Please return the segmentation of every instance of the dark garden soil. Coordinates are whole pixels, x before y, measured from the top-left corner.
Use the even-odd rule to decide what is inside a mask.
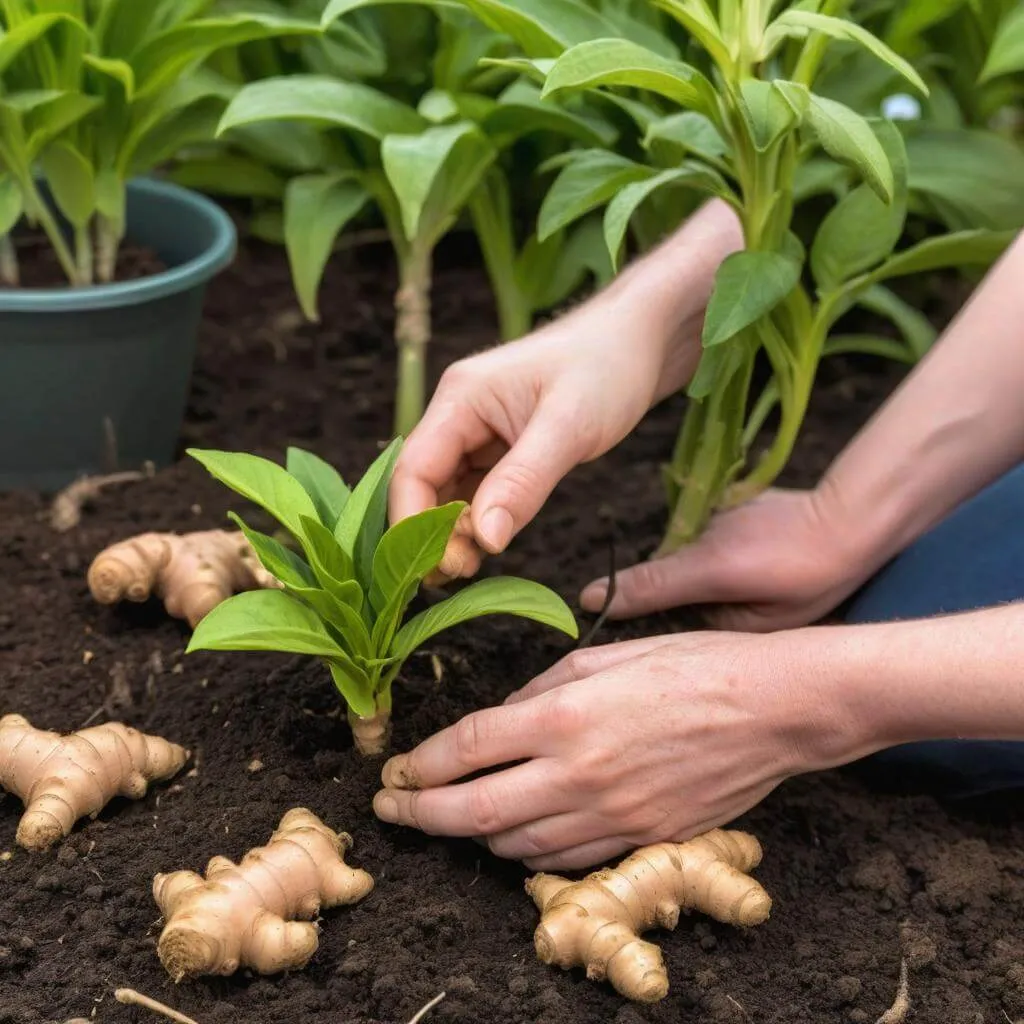
[[[17,234],[15,240],[19,271],[19,288],[68,289],[68,280],[51,246],[45,237],[37,234]],[[140,279],[167,270],[166,265],[154,251],[128,242],[119,248],[114,280],[118,282]],[[0,282],[0,290],[11,287]]]
[[[765,860],[757,874],[776,900],[770,923],[746,935],[693,917],[659,937],[671,976],[671,995],[657,1007],[631,1007],[604,986],[539,964],[531,946],[537,914],[523,892],[524,869],[492,858],[473,842],[441,840],[377,823],[369,810],[380,766],[355,756],[331,683],[312,659],[254,655],[182,655],[187,632],[155,607],[99,608],[89,598],[83,575],[99,548],[139,530],[221,526],[233,497],[187,460],[145,482],[105,494],[76,530],[60,536],[48,528],[44,499],[30,495],[0,497],[0,711],[25,713],[38,725],[66,731],[111,715],[186,744],[195,752],[194,770],[137,803],[117,802],[48,855],[28,856],[13,843],[20,807],[12,797],[0,802],[0,892],[0,1024],[89,1018],[111,1023],[157,1019],[113,1002],[115,987],[132,986],[208,1024],[400,1024],[443,989],[448,996],[426,1020],[527,1024],[678,1022],[874,1022],[893,1000],[901,957],[911,965],[912,1024],[997,1023],[1024,1017],[1024,821],[1013,799],[953,808],[924,796],[879,796],[838,772],[786,784],[742,822],[764,840]],[[351,475],[364,468],[389,428],[392,375],[389,265],[377,251],[350,252],[338,260],[324,289],[324,328],[307,327],[295,311],[284,260],[275,252],[251,245],[211,291],[184,442],[279,455],[288,442],[312,447]],[[286,977],[213,979],[173,986],[154,955],[160,920],[149,891],[154,872],[201,867],[214,853],[236,857],[267,840],[285,809],[306,805],[355,837],[353,860],[376,875],[377,889],[363,904],[326,913],[319,952],[306,971]],[[604,571],[608,532],[616,530],[622,564],[649,552],[657,538],[661,515],[657,465],[669,450],[677,405],[657,410],[619,450],[568,480],[500,568],[541,579],[572,599],[579,584]],[[511,620],[486,620],[445,635],[430,646],[444,672],[438,681],[428,656],[414,658],[396,695],[396,748],[403,749],[474,708],[492,704],[565,652],[566,644],[541,628]],[[869,363],[826,370],[791,481],[810,482],[895,382],[894,372]],[[435,360],[439,364],[491,341],[492,315],[481,276],[452,258],[438,269]],[[679,628],[688,618],[669,615],[605,630],[608,639]]]

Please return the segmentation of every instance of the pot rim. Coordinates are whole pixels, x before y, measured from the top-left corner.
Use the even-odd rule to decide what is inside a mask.
[[[139,279],[71,288],[19,288],[0,291],[0,314],[13,312],[22,313],[84,312],[137,305],[183,292],[205,283],[232,262],[237,248],[237,233],[233,221],[221,207],[203,195],[173,183],[151,178],[136,178],[127,183],[128,191],[143,197],[158,196],[172,199],[206,220],[214,232],[213,241],[199,255],[177,266]]]

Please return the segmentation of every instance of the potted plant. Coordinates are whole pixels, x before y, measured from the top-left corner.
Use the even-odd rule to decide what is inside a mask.
[[[50,491],[119,459],[127,464],[165,463],[172,457],[185,402],[205,284],[234,256],[235,234],[231,220],[212,202],[179,187],[145,177],[184,145],[211,136],[232,89],[200,65],[215,50],[258,38],[319,31],[313,23],[257,13],[202,17],[208,3],[139,4],[134,0],[78,0],[58,5],[40,0],[4,0],[0,5],[0,403],[4,428],[0,433],[0,490],[26,486]]]

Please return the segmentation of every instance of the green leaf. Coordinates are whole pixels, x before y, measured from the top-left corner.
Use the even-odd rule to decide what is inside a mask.
[[[571,48],[557,60],[548,75],[542,96],[547,97],[561,90],[595,88],[602,86],[624,86],[651,91],[712,118],[717,115],[717,96],[711,83],[695,68],[682,62],[669,59],[625,39],[596,39]]]
[[[317,508],[320,520],[332,534],[351,492],[334,467],[313,453],[294,447],[289,447],[286,456],[286,470],[301,483]]]
[[[252,13],[205,19],[192,19],[149,37],[131,58],[135,73],[137,93],[140,97],[154,94],[172,83],[191,67],[197,65],[219,49],[268,38],[319,34],[319,27],[316,23],[292,18]]]
[[[266,510],[280,522],[297,538],[301,539],[303,535],[301,516],[316,517],[316,509],[302,485],[282,467],[266,459],[246,453],[233,453],[214,450],[187,449],[187,453],[201,463],[216,479]]]
[[[272,537],[250,528],[239,515],[230,511],[227,516],[240,528],[252,547],[264,568],[281,583],[292,588],[316,587],[316,577],[303,559]]]
[[[521,137],[538,132],[550,132],[574,140],[587,147],[613,146],[617,137],[616,129],[603,119],[588,113],[567,109],[565,105],[541,98],[541,90],[531,82],[519,77],[499,96],[497,104],[480,122],[481,129],[501,148],[506,148]]]
[[[612,199],[620,190],[631,183],[653,177],[656,172],[650,168],[604,150],[591,150],[578,152],[561,172],[545,197],[538,218],[538,237],[542,242],[569,224]]]
[[[1024,70],[1024,7],[1019,3],[1008,12],[1000,24],[992,43],[988,56],[979,78],[979,85],[995,77]]]
[[[470,197],[497,156],[497,151],[487,137],[469,121],[450,125],[435,126],[415,135],[390,135],[382,142],[381,157],[385,172],[401,208],[403,226],[407,239],[433,243],[443,235]]]
[[[284,178],[270,167],[243,154],[225,151],[212,156],[191,158],[175,167],[169,176],[177,184],[213,195],[239,197],[250,199],[280,199],[284,194],[286,183]]]
[[[304,314],[311,321],[319,321],[318,293],[323,276],[338,236],[349,222],[363,209],[370,198],[369,192],[349,171],[340,173],[301,175],[291,179],[286,188],[284,202],[284,222],[285,244],[297,297]]]
[[[650,195],[662,188],[669,186],[690,187],[709,194],[721,196],[729,194],[729,189],[723,178],[708,167],[692,161],[685,161],[680,167],[663,171],[653,177],[627,185],[618,191],[606,208],[604,220],[604,236],[607,249],[614,267],[618,265],[619,257],[631,219],[636,211]]]
[[[400,629],[391,643],[390,653],[403,661],[428,639],[440,632],[474,618],[495,614],[509,614],[530,619],[555,628],[575,639],[578,635],[578,626],[570,609],[558,595],[536,582],[511,577],[487,579],[471,584],[449,598],[414,617]]]
[[[756,149],[764,153],[796,125],[799,119],[797,113],[781,91],[772,83],[758,79],[743,79],[740,85],[740,110]]]
[[[335,536],[344,551],[352,558],[357,578],[368,592],[372,584],[374,552],[384,532],[387,512],[387,497],[391,476],[401,448],[402,438],[396,438],[378,457],[353,489],[335,529]]]
[[[906,52],[907,48],[912,46],[925,30],[943,21],[966,4],[967,0],[903,0],[898,4],[893,5],[892,15],[885,33],[885,41],[898,52]]]
[[[23,197],[20,187],[15,179],[8,173],[0,172],[0,238],[8,234],[21,219],[23,212]]]
[[[26,49],[59,24],[64,24],[83,34],[87,33],[87,27],[78,20],[59,13],[45,13],[29,17],[0,34],[0,73],[4,72],[11,63]]]
[[[222,135],[231,128],[263,121],[284,120],[312,121],[359,132],[379,140],[392,133],[418,133],[428,123],[410,107],[369,86],[319,76],[293,75],[251,83],[240,90],[230,103],[217,129],[217,134]]]
[[[331,636],[317,614],[294,597],[277,590],[262,590],[243,593],[230,598],[218,605],[204,617],[197,627],[188,645],[187,652],[199,650],[241,651],[277,651],[333,658],[346,657],[345,652]]]
[[[744,251],[730,255],[721,265],[716,276],[714,290],[708,305],[703,332],[703,344],[707,349],[724,343],[774,309],[799,283],[801,265],[791,258],[775,252]]]
[[[879,122],[875,128],[894,177],[894,194],[891,202],[885,203],[868,185],[861,185],[842,198],[824,219],[817,233],[811,252],[811,269],[819,288],[828,291],[880,262],[890,255],[903,233],[907,207],[907,158],[902,136],[890,122]]]
[[[811,94],[807,122],[823,149],[834,158],[855,168],[880,197],[888,203],[892,200],[895,187],[892,168],[881,145],[867,120],[846,106],[827,98]]]
[[[82,58],[85,65],[98,73],[119,83],[123,90],[126,101],[132,102],[135,92],[135,76],[132,66],[124,60],[103,57],[92,54],[87,54]]]
[[[351,605],[358,610],[363,606],[364,590],[356,578],[352,560],[333,534],[317,518],[302,515],[300,540],[313,571],[321,587],[333,594],[342,602]]]
[[[869,275],[868,280],[874,282],[947,268],[975,265],[988,266],[998,259],[1016,236],[1016,231],[1003,231],[973,230],[929,238],[910,248],[897,253]]]
[[[350,660],[339,660],[328,661],[329,668],[336,687],[354,713],[361,717],[368,718],[373,717],[377,712],[372,683],[364,670]]]
[[[842,355],[868,355],[900,363],[911,365],[915,362],[915,354],[906,344],[892,339],[879,336],[862,334],[860,335],[838,335],[830,337],[823,348],[822,357],[827,358]]]
[[[728,152],[728,145],[713,122],[704,115],[693,111],[684,111],[652,122],[647,129],[643,141],[643,147],[651,152],[658,141],[678,148],[683,155],[692,154],[713,162]]]
[[[379,613],[383,613],[388,606],[396,601],[403,607],[411,598],[422,580],[440,564],[458,517],[467,506],[465,502],[453,502],[403,519],[388,529],[376,549],[373,560],[373,581],[370,597],[371,606]]]
[[[721,69],[731,68],[732,58],[720,26],[706,0],[651,0],[652,5],[667,12],[681,24],[707,52]]]
[[[914,358],[919,360],[931,349],[938,337],[938,331],[927,317],[889,289],[876,284],[857,299],[860,306],[889,320],[901,333]]]
[[[68,142],[59,140],[50,144],[40,156],[40,166],[57,206],[70,224],[77,228],[83,228],[88,224],[96,209],[96,193],[93,167],[83,154]]]
[[[28,137],[27,150],[29,156],[34,159],[47,144],[102,106],[102,99],[76,92],[55,91],[49,94],[49,98],[25,113],[24,121],[25,132]],[[15,99],[15,94],[1,98],[0,102],[9,103]]]
[[[852,21],[792,7],[781,14],[769,28],[765,36],[765,48],[769,54],[785,36],[803,37],[810,32],[817,32],[835,39],[856,43],[897,72],[924,94],[928,94],[928,87],[913,66],[866,29]]]

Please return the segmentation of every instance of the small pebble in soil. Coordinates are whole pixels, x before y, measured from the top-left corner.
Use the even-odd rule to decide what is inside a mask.
[[[862,991],[862,983],[859,978],[852,976],[842,976],[834,981],[830,988],[830,997],[832,1002],[837,1005],[851,1004],[856,1002]]]

